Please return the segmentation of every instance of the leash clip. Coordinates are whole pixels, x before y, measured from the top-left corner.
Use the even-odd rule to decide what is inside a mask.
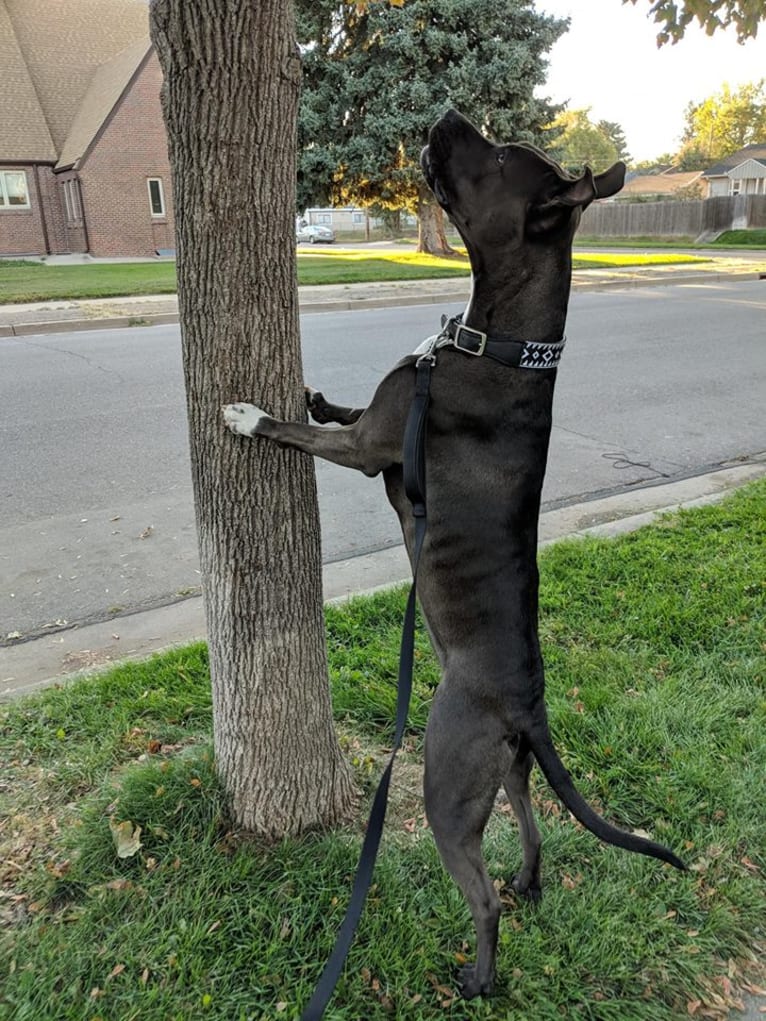
[[[443,334],[437,334],[428,338],[418,347],[414,353],[419,356],[415,364],[417,369],[424,363],[428,363],[433,367],[437,364],[436,351]]]

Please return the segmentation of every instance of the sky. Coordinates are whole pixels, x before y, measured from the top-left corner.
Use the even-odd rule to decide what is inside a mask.
[[[550,49],[547,85],[537,91],[557,103],[568,101],[569,109],[591,108],[591,119],[614,121],[622,125],[633,160],[643,160],[677,150],[683,130],[685,109],[690,101],[698,102],[719,91],[725,81],[733,87],[766,77],[766,22],[762,26],[756,39],[740,45],[733,29],[707,36],[694,21],[679,44],[656,47],[657,26],[649,14],[650,0],[638,0],[638,4],[622,4],[621,0],[535,0],[537,9],[559,17],[571,16],[570,30]]]

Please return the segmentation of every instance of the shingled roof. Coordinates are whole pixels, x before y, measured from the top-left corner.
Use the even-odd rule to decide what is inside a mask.
[[[0,160],[55,162],[66,153],[69,165],[83,154],[148,51],[148,6],[144,0],[0,0],[0,81],[4,90],[4,113],[0,121]],[[113,97],[112,105],[105,109],[106,97]],[[98,95],[98,82],[104,90],[103,98]]]
[[[723,176],[750,159],[766,165],[766,143],[755,143],[746,146],[730,156],[704,171],[702,177]]]

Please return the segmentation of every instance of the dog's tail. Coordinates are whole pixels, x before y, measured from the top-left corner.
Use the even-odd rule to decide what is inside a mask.
[[[576,789],[570,775],[561,760],[554,746],[547,723],[543,720],[540,724],[526,731],[526,736],[534,755],[548,782],[564,804],[578,821],[603,841],[630,851],[639,853],[662,860],[681,870],[685,870],[686,866],[672,851],[660,844],[616,828],[604,820],[585,800]]]

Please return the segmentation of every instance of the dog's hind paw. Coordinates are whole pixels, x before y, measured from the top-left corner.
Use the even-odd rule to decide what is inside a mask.
[[[532,904],[539,904],[542,898],[542,889],[539,881],[524,882],[521,876],[517,874],[511,881],[511,887],[516,895]]]
[[[240,435],[253,436],[257,433],[260,424],[271,417],[261,409],[251,404],[243,403],[238,403],[223,406],[223,415],[226,426],[233,432]]]
[[[460,993],[463,999],[469,1000],[479,996],[486,996],[491,994],[493,986],[493,982],[492,978],[481,982],[477,976],[475,964],[467,964],[460,968],[457,975],[457,981]]]

